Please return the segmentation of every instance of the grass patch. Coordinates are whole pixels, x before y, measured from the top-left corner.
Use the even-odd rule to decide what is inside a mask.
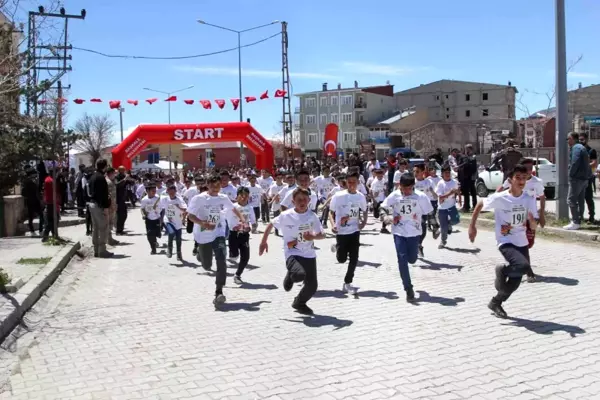
[[[58,237],[59,238],[53,237],[49,237],[47,241],[43,243],[45,244],[43,245],[50,246],[63,246],[69,243],[71,243],[71,241],[69,240]]]
[[[7,285],[11,283],[12,279],[8,274],[7,272],[0,268],[0,288],[4,288]]]
[[[48,263],[51,259],[51,257],[42,257],[38,258],[22,258],[17,261],[17,264],[21,264],[40,265],[44,265]]]

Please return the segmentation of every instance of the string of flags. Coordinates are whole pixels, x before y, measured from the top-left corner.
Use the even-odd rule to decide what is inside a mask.
[[[207,99],[201,100],[187,99],[183,99],[183,102],[187,105],[192,105],[197,103],[207,110],[212,109],[213,102],[219,109],[223,109],[227,103],[225,99],[216,99],[211,101]],[[117,109],[121,108],[122,100],[109,100],[108,103],[110,109]],[[241,98],[231,98],[229,100],[233,106],[233,110],[237,110],[240,104]],[[277,89],[272,97],[277,98],[283,98],[287,93],[285,90]],[[243,100],[247,103],[258,101],[256,96],[246,96]],[[130,99],[125,101],[126,103],[133,106],[137,106],[140,104],[140,100],[134,100]],[[149,98],[144,100],[149,106],[160,100],[157,98]],[[167,102],[178,102],[178,96],[171,96],[163,100]],[[269,91],[267,90],[258,97],[261,100],[269,99]],[[89,100],[78,98],[71,100],[76,104],[80,105]],[[99,98],[92,98],[88,101],[91,103],[103,103],[103,100]],[[56,98],[54,102],[66,103],[69,101],[65,98]],[[51,101],[43,99],[38,101],[38,104],[45,104]]]

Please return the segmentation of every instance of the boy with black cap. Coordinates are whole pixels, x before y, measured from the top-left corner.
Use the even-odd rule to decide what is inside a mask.
[[[161,237],[161,216],[164,209],[163,203],[161,201],[161,197],[157,193],[157,185],[153,182],[149,182],[146,186],[146,191],[147,195],[141,200],[141,210],[143,218],[145,221],[147,239],[151,247],[151,254],[156,254],[157,244],[157,239]]]

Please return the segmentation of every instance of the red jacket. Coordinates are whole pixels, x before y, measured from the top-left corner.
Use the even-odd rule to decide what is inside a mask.
[[[52,176],[49,176],[45,178],[44,183],[44,200],[45,204],[53,204],[54,200],[52,192],[53,186],[53,181]],[[57,186],[56,195],[56,206],[58,210],[59,208],[61,203],[61,197]]]

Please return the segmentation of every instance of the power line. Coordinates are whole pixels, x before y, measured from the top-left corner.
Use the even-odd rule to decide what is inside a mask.
[[[238,47],[207,53],[193,55],[183,56],[172,56],[168,57],[150,56],[117,55],[104,53],[96,50],[82,48],[76,47],[72,47],[73,50],[77,50],[94,54],[109,58],[134,59],[163,60],[174,60],[189,59],[198,58],[216,55],[239,50]],[[275,34],[255,42],[254,42],[241,46],[241,48],[245,48],[253,46],[261,43],[281,35],[281,31]]]

